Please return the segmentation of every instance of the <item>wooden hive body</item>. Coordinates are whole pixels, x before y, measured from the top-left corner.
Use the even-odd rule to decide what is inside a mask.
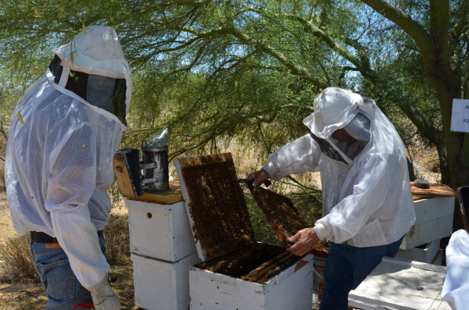
[[[131,254],[131,259],[133,262],[134,284],[135,290],[135,305],[143,309],[174,310],[187,310],[190,302],[189,287],[189,277],[188,268],[199,260],[196,251],[190,255],[176,262],[169,262],[152,258],[141,256],[137,254]]]
[[[129,224],[129,229],[131,252],[140,255],[167,261],[172,262],[176,262],[196,252],[194,241],[191,233],[188,219],[183,201],[169,205],[133,200],[126,200],[126,207],[128,208]]]
[[[349,306],[358,307],[359,309],[370,310],[396,309],[407,310],[422,310],[429,309],[450,310],[451,308],[448,304],[440,299],[441,290],[446,274],[446,267],[417,262],[406,261],[398,259],[384,257],[382,261],[364,281],[354,290],[349,293]]]
[[[454,197],[437,197],[415,201],[414,200],[414,205],[416,217],[416,221],[408,233],[406,233],[400,248],[404,250],[412,249],[416,247],[451,235],[452,231],[454,208]]]
[[[252,247],[257,247],[242,190],[238,182],[231,154],[227,153],[207,156],[176,159],[175,164],[189,220],[196,243],[197,251],[201,262],[189,269],[191,309],[226,309],[309,310],[312,306],[313,256],[309,254],[302,258],[297,258],[285,269],[262,283],[250,282],[231,275],[217,272],[224,263],[236,265],[236,260],[230,260],[230,255],[241,256]],[[284,251],[282,247],[262,244],[262,252],[269,252],[265,261]],[[245,272],[250,271],[250,266]]]

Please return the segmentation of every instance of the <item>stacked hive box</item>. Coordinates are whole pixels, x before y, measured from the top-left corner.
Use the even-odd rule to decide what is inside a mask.
[[[196,192],[192,198],[213,198],[211,194],[221,196],[224,203],[203,207],[205,214],[197,220],[208,223],[204,228],[209,234],[211,240],[203,239],[207,247],[202,246],[201,241],[202,226],[193,229],[194,222],[192,208],[186,191],[184,197],[187,201],[183,201],[179,186],[177,190],[179,195],[177,200],[167,200],[168,193],[153,194],[145,193],[141,196],[125,201],[129,211],[129,223],[131,250],[134,269],[135,303],[139,308],[160,310],[173,309],[181,310],[192,309],[229,309],[310,310],[312,305],[313,255],[307,255],[302,258],[292,257],[282,266],[289,265],[263,281],[251,282],[235,277],[204,269],[200,264],[195,264],[200,260],[217,262],[218,257],[231,252],[217,251],[222,248],[231,248],[234,244],[237,253],[257,244],[252,229],[248,229],[250,223],[247,207],[234,215],[225,214],[221,218],[211,217],[212,213],[216,211],[228,212],[234,203],[230,198],[235,190],[244,202],[240,186],[235,182],[236,186],[227,186],[226,179],[220,178],[220,182],[206,183],[203,176],[196,176],[201,179],[203,190]],[[233,238],[221,243],[217,235],[212,226],[232,227]],[[237,178],[230,153],[207,157],[203,157],[229,162],[231,177]],[[265,256],[267,252],[270,257],[286,251],[281,247],[270,245],[260,245],[266,249],[257,252]],[[178,168],[181,184],[185,190],[183,175]],[[204,170],[211,171],[211,167],[201,164]],[[212,171],[213,176],[217,176],[221,171]],[[239,217],[239,221],[234,221],[234,217]],[[215,184],[222,184],[221,189]],[[248,268],[249,264],[240,266]]]
[[[441,238],[450,236],[452,232],[453,216],[454,212],[455,192],[450,188],[445,185],[431,185],[429,189],[416,188],[411,182],[411,187],[414,198],[414,205],[416,217],[416,221],[404,238],[399,251],[396,257],[401,259],[441,265],[443,255],[440,249],[440,242]]]
[[[160,194],[153,194],[145,193],[144,197],[132,198],[137,200],[126,200],[126,206],[129,212],[129,224],[130,240],[134,273],[135,301],[136,306],[145,309],[172,310],[187,310],[189,306],[189,268],[199,260],[196,251],[194,240],[191,233],[187,215],[178,184],[172,183],[171,191]]]

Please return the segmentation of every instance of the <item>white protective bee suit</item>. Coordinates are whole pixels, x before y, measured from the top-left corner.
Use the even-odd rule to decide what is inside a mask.
[[[119,146],[123,132],[127,127],[122,123],[129,107],[132,87],[131,71],[114,30],[110,27],[90,26],[76,36],[70,44],[64,45],[53,51],[56,56],[48,70],[25,93],[16,106],[12,120],[6,154],[6,167],[5,171],[7,192],[13,224],[20,236],[30,232],[42,232],[56,238],[68,257],[73,271],[80,283],[91,292],[96,309],[120,309],[119,301],[110,288],[107,277],[110,268],[99,246],[97,231],[103,230],[107,223],[111,205],[107,190],[114,180],[112,159]],[[80,86],[83,91],[80,96],[72,90]]]
[[[452,234],[448,245],[446,248],[446,260],[447,272],[441,294],[441,299],[447,302],[453,310],[467,309],[469,302],[469,296],[468,292],[469,288],[469,235],[465,230],[461,229]]]
[[[323,207],[323,217],[315,223],[314,229],[320,239],[326,238],[338,244],[345,243],[357,247],[369,247],[389,244],[398,240],[409,230],[415,221],[415,215],[410,187],[404,146],[398,134],[390,122],[370,98],[366,104],[361,95],[338,88],[327,88],[314,101],[314,113],[302,121],[310,133],[284,146],[269,156],[267,164],[263,168],[273,180],[278,180],[290,174],[301,174],[308,171],[321,172]],[[331,138],[332,133],[342,128],[357,141],[348,147]]]

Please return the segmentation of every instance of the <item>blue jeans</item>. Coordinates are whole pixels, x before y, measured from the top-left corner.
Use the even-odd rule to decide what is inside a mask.
[[[46,244],[37,242],[30,240],[30,247],[35,263],[35,268],[40,278],[47,295],[48,303],[45,309],[64,310],[69,310],[73,309],[77,310],[88,309],[85,304],[93,304],[90,292],[83,287],[77,279],[72,270],[66,253],[60,248],[46,249]],[[102,233],[98,235],[101,248],[105,255],[105,241]]]
[[[401,244],[403,237],[397,241],[388,245],[360,248],[344,244],[331,243],[329,250],[329,255],[326,260],[324,268],[324,280],[325,286],[322,290],[322,296],[320,306],[320,310],[346,310],[348,306],[348,293],[359,285],[375,268],[381,261],[383,257],[395,257]]]

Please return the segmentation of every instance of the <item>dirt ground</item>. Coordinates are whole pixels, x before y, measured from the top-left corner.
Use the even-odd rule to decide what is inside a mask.
[[[23,279],[19,284],[4,283],[0,282],[0,310],[37,310],[44,309],[47,304],[47,298],[41,283],[35,283],[27,279]],[[124,266],[111,266],[111,272],[117,276],[117,280],[112,285],[115,292],[120,298],[122,309],[129,310],[131,309],[135,310],[140,308],[135,307],[134,300],[133,271],[132,261],[129,261],[129,264]],[[0,242],[4,242],[11,238],[18,237],[12,225],[5,191],[0,191]],[[2,263],[0,259],[0,272],[1,274]],[[119,208],[119,212],[123,212],[124,208]]]
[[[16,232],[13,227],[10,216],[8,205],[6,193],[3,189],[0,192],[0,232],[1,230],[0,237],[0,243],[6,242],[5,241],[9,238],[15,237],[17,236]]]

